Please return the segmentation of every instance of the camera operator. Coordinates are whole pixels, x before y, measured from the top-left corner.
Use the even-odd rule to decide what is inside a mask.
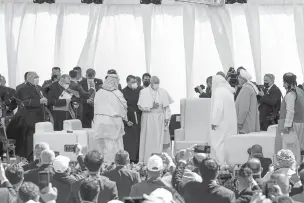
[[[245,68],[241,67],[238,68],[236,72],[233,67],[230,67],[228,73],[227,71],[227,75],[226,78],[230,85],[236,89],[234,96],[235,101],[237,97],[240,92],[240,91],[242,87],[243,86],[239,84],[238,77],[240,75],[240,71],[243,70],[245,70]]]
[[[259,95],[261,96],[260,101],[259,109],[260,115],[260,127],[262,131],[267,131],[267,128],[271,125],[278,124],[280,105],[281,107],[281,100],[282,94],[280,90],[274,83],[275,78],[273,74],[266,74],[264,77],[264,84],[263,86],[259,86],[260,88]]]
[[[207,78],[206,81],[207,85],[206,92],[202,91],[205,89],[205,86],[203,85],[198,86],[194,88],[195,92],[200,94],[199,97],[200,98],[211,98],[211,92],[212,82],[212,78],[211,76]]]

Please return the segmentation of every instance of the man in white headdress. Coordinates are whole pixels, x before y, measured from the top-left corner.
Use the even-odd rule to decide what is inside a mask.
[[[238,122],[238,133],[242,134],[243,133],[257,132],[260,131],[259,119],[258,106],[257,96],[259,92],[256,86],[251,82],[252,76],[245,70],[241,70],[238,78],[240,86],[242,84],[242,88],[236,100],[237,124]]]
[[[219,163],[224,164],[225,160],[224,143],[228,136],[237,134],[237,121],[235,105],[234,100],[234,95],[235,89],[231,87],[224,77],[220,75],[212,76],[212,86],[211,109],[211,128],[212,128],[210,140],[211,142],[211,148],[212,148],[211,152],[213,156]]]
[[[123,120],[127,121],[128,126],[133,124],[127,120],[127,103],[123,96],[122,92],[118,90],[119,79],[117,74],[108,74],[103,85],[102,84],[102,89],[98,90],[95,96],[94,103],[94,122],[93,127],[94,131],[95,139],[97,143],[98,150],[103,153],[105,162],[112,162],[115,158],[115,154],[119,151],[124,149],[123,142],[123,135],[125,134]]]
[[[150,81],[151,82],[150,86],[141,90],[139,98],[138,105],[139,109],[143,112],[141,122],[140,145],[139,162],[146,162],[152,153],[158,153],[162,152],[163,148],[163,144],[168,144],[163,142],[169,141],[169,136],[165,138],[165,127],[168,126],[171,115],[171,113],[169,105],[173,103],[173,101],[169,95],[166,90],[159,88],[160,81],[158,77],[153,76]]]

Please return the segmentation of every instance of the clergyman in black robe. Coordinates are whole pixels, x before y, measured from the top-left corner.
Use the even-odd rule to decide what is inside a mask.
[[[140,129],[141,113],[137,105],[139,97],[139,93],[140,91],[137,87],[137,83],[135,78],[136,77],[131,75],[127,77],[127,81],[128,85],[122,91],[123,95],[127,102],[128,110],[127,114],[128,118],[128,120],[132,122],[134,124],[131,126],[125,124],[125,135],[123,136],[124,148],[129,154],[131,162],[137,162],[139,158],[140,133]]]

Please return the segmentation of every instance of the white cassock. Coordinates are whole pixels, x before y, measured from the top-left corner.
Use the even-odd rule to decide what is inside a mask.
[[[233,93],[235,90],[229,84],[222,76],[217,75],[212,77],[212,87],[211,110],[211,124],[217,126],[215,130],[211,130],[211,134],[210,138],[212,151],[211,152],[212,156],[221,164],[225,163],[225,159],[224,144],[225,140],[231,135],[237,134],[237,119]]]
[[[101,89],[95,94],[94,105],[94,121],[93,125],[94,133],[94,139],[96,140],[98,149],[104,156],[105,162],[113,162],[115,158],[116,153],[120,150],[124,150],[123,141],[123,135],[125,134],[124,127],[123,119],[125,119],[127,114],[127,103],[122,94],[120,90],[109,91],[103,90],[105,89]]]
[[[165,119],[171,119],[171,113],[169,105],[173,103],[173,101],[169,95],[166,90],[160,88],[156,91],[149,87],[142,89],[140,93],[138,104],[139,109],[144,113],[142,113],[141,124],[140,142],[139,161],[142,162],[147,162],[148,158],[150,157],[152,153],[158,153],[162,152],[163,148],[164,141],[169,140],[169,137],[165,137],[165,123]],[[160,104],[158,108],[153,108],[153,102]]]

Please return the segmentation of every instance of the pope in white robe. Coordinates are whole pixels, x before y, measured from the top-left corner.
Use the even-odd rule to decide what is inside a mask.
[[[161,153],[163,150],[163,145],[168,143],[170,140],[169,134],[165,134],[165,127],[168,127],[169,121],[171,117],[171,113],[169,105],[173,103],[173,101],[169,95],[166,90],[159,88],[159,77],[153,76],[150,81],[151,81],[150,86],[141,90],[138,103],[138,107],[142,112],[141,124],[140,143],[139,162],[147,162],[148,158],[154,153]]]
[[[123,96],[122,91],[118,90],[119,80],[117,74],[109,74],[106,79],[101,89],[96,93],[94,101],[94,121],[93,125],[94,133],[94,138],[96,142],[98,150],[104,155],[104,162],[113,162],[115,158],[116,153],[120,150],[124,150],[123,140],[123,136],[125,133],[123,120],[127,121],[127,103]]]
[[[237,134],[237,119],[235,106],[234,99],[234,90],[225,79],[225,78],[219,75],[217,75],[212,77],[212,86],[211,109],[211,125],[212,129],[210,138],[211,146],[211,154],[220,164],[224,164],[225,162],[224,142],[229,136]]]

